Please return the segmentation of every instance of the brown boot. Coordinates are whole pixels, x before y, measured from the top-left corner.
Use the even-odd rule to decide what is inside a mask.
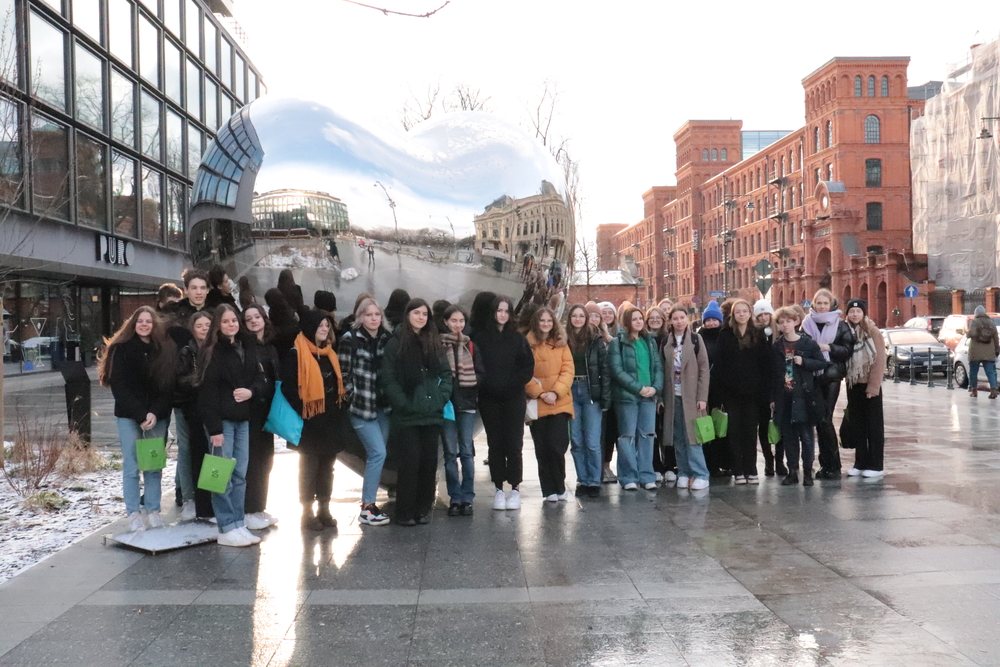
[[[318,503],[319,507],[317,514],[317,518],[324,527],[337,527],[337,520],[332,517],[329,506],[329,502],[321,502]]]
[[[1000,393],[997,388],[991,388],[990,394],[989,395],[989,399],[996,399],[998,395],[998,393]]]
[[[974,387],[970,390],[970,395],[973,399],[978,397],[978,389]]]
[[[312,501],[308,503],[302,503],[303,508],[302,515],[301,524],[303,528],[316,531],[321,531],[323,528],[323,522],[314,514]]]

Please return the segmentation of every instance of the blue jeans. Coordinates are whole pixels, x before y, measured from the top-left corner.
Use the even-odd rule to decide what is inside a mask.
[[[375,420],[366,420],[351,414],[349,416],[350,422],[366,452],[366,459],[362,491],[362,503],[366,505],[375,503],[382,471],[386,456],[386,444],[390,429],[390,421],[388,415],[383,411],[378,411]]]
[[[209,442],[209,453],[217,456],[236,459],[236,465],[224,494],[212,493],[213,508],[220,532],[225,533],[244,526],[244,511],[246,487],[246,474],[249,457],[249,421],[227,421],[222,422],[224,441],[221,448],[213,448]]]
[[[599,404],[591,400],[589,383],[581,377],[580,381],[574,381],[572,388],[573,405],[575,417],[571,420],[571,451],[575,466],[578,483],[584,486],[596,487],[601,485],[602,467],[602,459],[601,434],[603,413]]]
[[[674,395],[673,430],[673,444],[675,451],[679,477],[685,477],[709,480],[709,475],[702,445],[691,445],[688,438],[682,397]]]
[[[153,429],[144,432],[134,420],[126,418],[116,418],[122,453],[123,491],[127,515],[140,510],[140,486],[136,442],[143,438],[162,438],[166,436],[169,420],[158,420]],[[144,487],[144,508],[147,512],[160,511],[161,499],[161,470],[142,472]]]
[[[451,503],[465,504],[472,503],[474,496],[474,465],[475,453],[473,439],[475,425],[477,416],[475,412],[456,411],[454,421],[445,419],[442,428],[444,460],[447,488]],[[461,482],[459,478],[459,458],[461,462]]]
[[[617,470],[618,482],[623,485],[631,483],[649,484],[655,482],[655,475],[652,462],[653,443],[655,435],[656,400],[641,398],[636,403],[626,402],[616,402],[614,406],[616,411],[619,428]]]
[[[978,376],[980,364],[982,365],[988,380],[990,388],[997,388],[996,361],[970,361],[970,371],[969,388],[978,388]]]
[[[173,420],[175,425],[177,441],[177,455],[176,476],[177,482],[181,490],[182,500],[186,502],[195,500],[195,486],[191,458],[190,435],[188,424],[180,408],[174,408],[173,413]]]

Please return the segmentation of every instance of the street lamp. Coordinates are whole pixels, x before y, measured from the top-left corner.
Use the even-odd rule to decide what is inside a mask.
[[[978,136],[978,139],[991,139],[994,135],[986,128],[986,121],[995,121],[1000,120],[1000,117],[983,117],[980,119],[984,122],[984,126]]]
[[[395,233],[397,244],[397,254],[399,254],[401,248],[400,237],[399,239],[398,220],[395,211],[396,205],[394,201],[388,193],[387,189],[380,181],[376,180],[374,184],[375,187],[381,187],[383,190],[387,199],[394,218]]]

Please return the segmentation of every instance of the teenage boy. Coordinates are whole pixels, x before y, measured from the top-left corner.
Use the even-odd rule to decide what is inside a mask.
[[[780,368],[783,372],[776,373],[772,396],[775,422],[780,429],[788,465],[788,473],[782,481],[782,485],[797,485],[798,481],[800,443],[803,465],[803,486],[813,486],[812,468],[814,459],[813,428],[823,415],[822,398],[814,385],[815,372],[824,370],[826,362],[818,345],[809,335],[798,331],[802,317],[793,307],[782,307],[775,313],[779,334],[775,339],[772,350],[775,368]]]

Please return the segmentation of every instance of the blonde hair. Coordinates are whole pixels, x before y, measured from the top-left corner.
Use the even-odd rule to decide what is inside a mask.
[[[825,288],[819,288],[815,293],[812,299],[813,303],[814,302],[821,297],[825,296],[830,302],[831,310],[834,310],[838,304],[837,300],[829,289]]]
[[[774,315],[774,321],[779,323],[783,320],[794,320],[798,322],[802,322],[802,317],[797,306],[785,306],[778,308]]]

